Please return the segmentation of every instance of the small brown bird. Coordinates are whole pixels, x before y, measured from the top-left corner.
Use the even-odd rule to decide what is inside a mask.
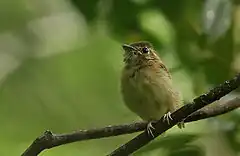
[[[123,44],[124,54],[124,59],[125,65],[122,72],[121,83],[121,89],[123,97],[125,103],[129,108],[132,111],[142,118],[144,120],[149,121],[147,128],[148,133],[149,133],[153,136],[151,129],[152,128],[151,121],[155,120],[159,120],[163,115],[165,119],[169,124],[169,120],[172,120],[171,113],[177,109],[182,105],[182,101],[179,92],[175,91],[172,84],[171,76],[168,70],[162,61],[156,53],[153,47],[150,43],[145,41],[128,44]],[[182,123],[177,124],[180,128],[185,126]]]

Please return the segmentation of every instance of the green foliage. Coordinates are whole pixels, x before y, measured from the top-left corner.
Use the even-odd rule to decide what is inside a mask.
[[[0,155],[20,155],[34,139],[48,129],[56,133],[62,133],[76,130],[107,126],[113,124],[129,123],[140,119],[124,106],[121,98],[119,85],[122,65],[122,53],[121,44],[141,40],[148,40],[156,47],[161,57],[173,73],[173,79],[177,87],[182,93],[186,101],[204,92],[213,85],[218,84],[231,77],[239,70],[239,47],[240,43],[239,6],[238,2],[227,0],[204,1],[200,0],[118,0],[114,1],[106,0],[72,0],[68,2],[59,0],[51,1],[13,1],[1,0],[0,5],[0,21],[0,96],[1,146]],[[186,128],[181,131],[173,129],[138,151],[133,155],[164,155],[168,156],[195,155],[199,156],[206,155],[217,155],[221,154],[228,155],[239,154],[239,112],[235,111],[220,118],[215,118],[209,122],[203,121],[198,124],[187,124]],[[45,151],[40,155],[105,155],[129,140],[137,134],[135,134],[70,144]],[[213,13],[215,18],[208,18],[209,10]]]
[[[160,138],[155,141],[154,141],[150,144],[144,147],[138,151],[137,150],[136,155],[139,155],[156,150],[160,150],[162,148],[168,151],[169,153],[174,155],[174,153],[181,151],[186,149],[188,151],[187,147],[188,148],[192,148],[194,146],[188,144],[190,143],[198,138],[198,136],[196,135],[186,134],[178,135],[174,134],[176,135],[163,136],[159,137]],[[191,151],[190,149],[189,151]]]
[[[170,153],[169,156],[184,156],[188,155],[191,156],[189,155],[200,156],[204,156],[204,154],[199,147],[195,146],[190,146],[183,148],[176,151]]]

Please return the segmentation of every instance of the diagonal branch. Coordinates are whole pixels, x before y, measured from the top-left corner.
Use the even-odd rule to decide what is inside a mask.
[[[150,142],[158,136],[172,127],[176,124],[184,120],[188,116],[194,112],[219,99],[232,91],[238,87],[239,87],[240,83],[240,74],[237,74],[234,78],[228,81],[226,81],[218,86],[212,89],[207,93],[200,96],[196,98],[190,103],[185,105],[171,114],[172,119],[170,124],[169,124],[163,120],[163,117],[155,123],[152,124],[154,128],[152,131],[154,136],[155,137],[151,137],[151,136],[147,134],[147,131],[145,131],[134,138],[111,153],[110,156],[122,156],[129,155],[139,149],[145,145]]]
[[[187,117],[184,121],[185,123],[187,122],[191,122],[200,120],[213,117],[220,115],[222,115],[236,109],[240,107],[240,98],[238,97],[235,98],[224,102],[224,103],[214,106],[209,107],[207,106],[193,113]]]
[[[110,126],[108,126],[103,128],[99,128],[87,130],[81,130],[76,132],[65,134],[53,134],[49,131],[46,131],[43,136],[40,137],[35,140],[32,144],[22,155],[25,156],[34,156],[40,153],[41,151],[65,144],[66,144],[78,141],[82,141],[92,139],[97,139],[107,137],[115,136],[137,132],[145,130],[147,123],[148,122],[140,121],[142,122],[138,122],[129,124]],[[217,116],[231,111],[239,107],[240,107],[240,98],[235,98],[233,99],[221,104],[214,107],[206,107],[206,109],[201,109],[193,113],[185,119],[185,122],[190,122],[204,119]]]

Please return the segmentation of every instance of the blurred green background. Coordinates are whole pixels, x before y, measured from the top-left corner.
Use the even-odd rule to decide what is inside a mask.
[[[61,133],[106,126],[114,124],[129,123],[140,120],[136,115],[132,113],[124,106],[120,93],[120,79],[121,69],[123,65],[121,44],[142,40],[147,40],[153,43],[165,63],[171,70],[175,85],[182,93],[185,101],[188,101],[218,84],[230,78],[240,70],[240,2],[236,0],[140,0],[50,0],[20,0],[14,1],[0,0],[0,119],[1,123],[0,134],[0,156],[7,156],[20,155],[32,142],[38,136],[46,130],[50,130],[56,133]],[[240,114],[239,109],[225,115],[212,119],[187,124],[185,129],[181,130],[174,128],[168,131],[164,137],[160,137],[133,155],[188,156],[192,155],[203,156],[240,156]],[[58,147],[44,151],[39,155],[53,156],[86,155],[106,155],[122,144],[126,142],[136,135],[136,134],[79,142]],[[226,100],[238,96],[237,92],[225,98]]]

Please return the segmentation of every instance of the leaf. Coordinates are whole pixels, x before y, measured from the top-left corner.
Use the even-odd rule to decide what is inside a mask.
[[[171,156],[204,156],[205,154],[201,148],[197,146],[194,146],[190,145],[192,146],[189,145],[185,147],[183,147],[181,146],[183,145],[179,144],[180,147],[182,147],[181,149],[177,150],[170,151],[172,152],[168,155]]]
[[[137,152],[137,154],[146,153],[144,152],[152,151],[157,149],[164,148],[171,151],[172,150],[179,150],[185,146],[189,143],[197,139],[198,137],[197,135],[189,134],[184,134],[182,135],[172,135],[164,137],[165,136],[160,136],[159,139],[151,143],[145,147],[141,149]]]
[[[225,34],[228,29],[229,29],[231,22],[232,9],[232,5],[230,0],[206,0],[204,5],[203,14],[203,31],[209,36],[211,40],[215,40],[219,37]]]

